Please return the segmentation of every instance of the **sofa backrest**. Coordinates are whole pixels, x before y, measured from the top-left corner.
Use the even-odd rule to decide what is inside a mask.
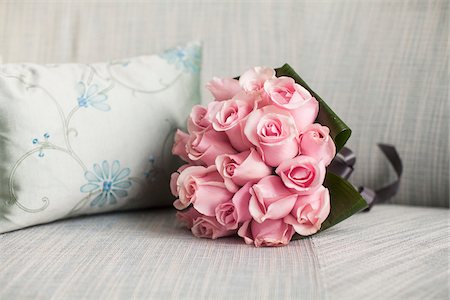
[[[280,66],[286,62],[292,65],[318,94],[322,96],[354,131],[348,145],[356,152],[358,158],[353,183],[378,188],[390,180],[393,172],[376,146],[376,142],[393,143],[398,149],[405,165],[400,193],[391,201],[395,203],[449,207],[449,166],[448,33],[448,1],[351,1],[301,1],[293,0],[252,2],[248,1],[108,1],[98,0],[74,2],[44,3],[19,0],[0,2],[0,54],[5,62],[92,62],[156,52],[184,41],[198,39],[204,42],[203,82],[214,76],[234,76],[254,65]],[[210,98],[204,90],[204,102]]]

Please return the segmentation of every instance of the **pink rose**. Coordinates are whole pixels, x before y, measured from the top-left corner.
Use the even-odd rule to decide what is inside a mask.
[[[179,177],[179,173],[177,172],[175,172],[171,174],[170,185],[170,189],[173,196],[178,197],[177,182],[177,181]]]
[[[188,131],[191,133],[205,131],[211,128],[211,123],[208,117],[208,110],[206,107],[199,105],[195,105],[192,109],[187,123],[188,127]]]
[[[281,220],[267,220],[262,223],[259,223],[253,220],[244,223],[239,230],[238,233],[239,236],[243,237],[246,244],[253,244],[257,247],[270,246],[282,246],[287,245],[290,241],[294,233],[294,230],[292,226],[287,224]]]
[[[311,235],[320,230],[322,224],[328,216],[330,212],[330,198],[328,189],[327,189],[322,186],[311,195],[299,196],[297,201],[291,213],[283,219],[285,222],[292,225],[297,233],[303,236]]]
[[[228,155],[230,154],[219,155],[216,159],[216,166],[219,173],[224,178],[224,182],[226,186],[230,191],[235,192],[239,189],[239,186],[243,186],[248,182],[254,183],[258,181],[262,178],[271,174],[273,170],[263,162],[261,157],[253,147],[250,150],[237,154]]]
[[[193,163],[193,161],[189,159],[186,149],[186,145],[190,135],[178,129],[177,130],[174,139],[174,144],[172,148],[172,154],[178,156],[183,160],[189,163]]]
[[[271,79],[275,78],[275,73],[274,69],[265,67],[254,67],[241,75],[239,81],[240,84],[243,89],[248,92],[251,91],[258,91],[263,89],[265,81]]]
[[[291,192],[286,188],[281,180],[278,176],[272,175],[262,179],[250,189],[251,197],[249,203],[249,210],[252,217],[259,223],[261,223],[268,219],[279,219],[283,218],[290,213],[296,202],[298,195]]]
[[[193,208],[189,208],[187,209],[182,211],[178,211],[176,214],[177,219],[185,226],[189,229],[191,229],[193,225],[195,219],[201,216],[201,214]]]
[[[301,130],[305,127],[313,123],[317,116],[319,110],[319,106],[318,102],[305,88],[300,85],[295,83],[294,79],[287,77],[279,77],[265,82],[264,89],[271,99],[274,104],[279,107],[288,110],[294,118],[298,130]]]
[[[218,104],[216,104],[210,113],[214,130],[221,132],[221,131],[225,132],[234,148],[239,151],[243,151],[248,149],[252,146],[243,133],[243,129],[245,124],[245,120],[248,115],[253,109],[253,103],[248,102],[235,99],[230,99],[232,100],[223,101]]]
[[[231,99],[236,100],[238,100],[244,102],[246,102],[248,106],[252,107],[252,110],[256,109],[258,107],[258,103],[262,101],[260,92],[250,92],[242,91],[238,93]]]
[[[186,164],[181,166],[180,166],[177,171],[171,174],[170,185],[170,189],[172,194],[176,197],[178,197],[179,196],[177,186],[177,181],[179,176],[182,171],[192,165]]]
[[[215,208],[221,203],[231,200],[234,195],[226,189],[223,179],[217,171],[215,166],[206,167],[200,166],[191,166],[184,169],[177,178],[176,187],[176,194],[178,194],[179,199],[175,200],[174,205],[178,210],[186,209],[191,203],[196,210],[202,214],[209,216],[215,216]]]
[[[231,231],[226,229],[226,227],[218,223],[215,217],[204,216],[200,216],[195,219],[192,226],[191,230],[194,236],[201,238],[205,238],[216,239],[221,237],[228,236],[235,234],[235,231]]]
[[[242,90],[238,80],[230,78],[219,78],[215,77],[210,81],[208,82],[206,86],[213,95],[216,101],[221,101],[231,99],[235,95]]]
[[[267,94],[264,90],[259,90],[261,91],[242,91],[235,95],[232,99],[234,99],[246,102],[250,105],[255,109],[263,107],[268,105],[271,104],[271,100]]]
[[[316,123],[308,126],[300,133],[299,142],[299,153],[313,157],[317,160],[323,160],[325,166],[328,166],[334,157],[336,153],[336,148],[334,142],[329,134],[330,131],[328,127]]]
[[[279,165],[275,172],[279,175],[285,186],[291,190],[291,191],[301,195],[305,195],[310,194],[317,190],[322,184],[324,180],[326,172],[323,161],[318,161],[312,157],[302,155],[285,161]]]
[[[283,161],[295,157],[298,153],[298,134],[292,115],[273,106],[267,106],[253,112],[249,115],[244,129],[244,133],[252,144],[256,146],[266,164],[273,167],[277,166]]]
[[[195,162],[199,161],[209,166],[214,164],[217,156],[223,154],[233,154],[237,152],[232,146],[228,140],[227,136],[220,132],[217,132],[212,129],[200,132],[193,132],[190,136],[186,147],[188,154],[188,158]]]
[[[247,183],[235,194],[230,202],[225,202],[218,205],[215,210],[217,221],[224,226],[229,230],[237,229],[238,225],[252,218],[249,212],[249,205],[250,195],[249,191],[252,185],[251,183]]]

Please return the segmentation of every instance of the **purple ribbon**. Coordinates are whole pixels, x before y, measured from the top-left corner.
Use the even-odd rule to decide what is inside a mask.
[[[357,188],[362,197],[366,200],[368,207],[365,211],[369,211],[375,203],[379,203],[384,202],[396,195],[400,186],[400,182],[403,171],[403,167],[401,159],[396,149],[393,145],[385,144],[378,144],[380,149],[392,166],[397,176],[396,180],[378,189],[374,190],[370,188],[361,186],[362,187]],[[349,178],[353,172],[356,161],[356,156],[350,148],[343,147],[328,167],[327,170],[345,179]]]

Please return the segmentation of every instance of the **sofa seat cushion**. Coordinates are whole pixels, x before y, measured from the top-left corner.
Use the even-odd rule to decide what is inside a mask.
[[[383,205],[375,207],[370,213],[360,213],[338,225],[311,238],[291,242],[289,246],[281,248],[252,248],[236,238],[227,238],[214,241],[196,238],[177,224],[173,210],[160,210],[118,213],[66,220],[0,235],[0,299],[127,299],[131,298],[160,299],[172,298],[195,299],[204,298],[227,299],[241,298],[268,299],[415,299],[444,298],[448,297],[449,210],[445,209]]]

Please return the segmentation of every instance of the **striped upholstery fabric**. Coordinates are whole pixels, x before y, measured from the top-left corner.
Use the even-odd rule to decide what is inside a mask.
[[[313,243],[317,251],[323,280],[327,283],[330,299],[449,299],[449,277],[450,273],[449,264],[450,242],[450,212],[446,209],[434,209],[419,207],[414,208],[408,207],[383,205],[375,207],[370,213],[361,213],[352,217],[343,223],[314,237]]]
[[[230,299],[392,299],[448,299],[449,210],[433,208],[419,208],[391,205],[379,205],[369,213],[361,213],[339,225],[312,238],[293,242],[287,247],[257,249],[244,244],[241,240],[228,238],[215,241],[195,238],[186,230],[179,228],[175,221],[174,212],[170,210],[114,214],[69,220],[0,235],[0,299]]]
[[[449,161],[448,52],[448,22],[449,2],[445,0],[380,1],[328,0],[323,1],[269,0],[258,3],[251,1],[137,1],[119,0],[63,1],[47,2],[18,0],[0,2],[0,52],[5,62],[91,62],[155,52],[186,40],[199,39],[204,40],[204,61],[203,82],[214,75],[223,76],[236,75],[254,65],[278,66],[288,61],[305,79],[348,123],[355,131],[350,144],[358,156],[355,183],[377,188],[389,181],[392,171],[375,146],[376,142],[392,143],[397,146],[406,166],[400,193],[392,202],[418,205],[449,206]]]

